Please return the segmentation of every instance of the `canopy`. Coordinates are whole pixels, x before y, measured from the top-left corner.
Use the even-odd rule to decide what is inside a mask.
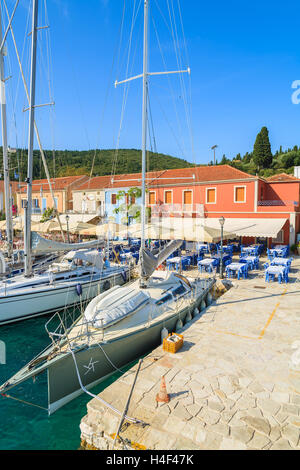
[[[65,232],[69,231],[69,233],[74,234],[80,234],[84,231],[92,230],[95,232],[91,234],[96,234],[96,228],[94,225],[82,222],[75,222],[75,223],[67,225],[68,224],[64,224],[62,227]],[[57,228],[51,231],[55,231],[59,230],[59,226],[58,228]]]
[[[60,227],[58,222],[57,221],[52,219],[43,223],[39,223],[34,225],[34,231],[42,233],[49,233],[55,230],[56,230],[60,231]]]
[[[253,237],[276,238],[288,219],[286,218],[277,219],[267,218],[246,218],[248,219],[242,218],[239,219],[235,218],[225,219],[224,230],[236,233],[236,236]],[[218,219],[207,219],[207,222],[210,226],[215,227],[220,226]]]
[[[221,229],[208,226],[206,224],[203,220],[187,218],[165,218],[161,219],[153,219],[152,223],[145,226],[145,237],[150,239],[173,240],[201,241],[204,242],[218,242],[221,238]],[[141,238],[141,228],[139,227],[135,228],[135,224],[134,226],[127,228],[129,229],[132,237]],[[235,233],[224,231],[223,238],[228,239],[236,237]],[[120,233],[120,235],[125,235],[126,231]]]
[[[145,224],[145,238],[152,239],[163,239],[167,240],[176,239],[174,229],[166,227],[163,225],[160,226],[155,224]],[[141,238],[142,234],[142,229],[141,224],[134,224],[119,232],[119,236],[126,237],[137,238]]]
[[[13,220],[13,230],[22,231],[24,230],[24,224],[21,218],[16,218],[14,219]],[[0,230],[6,230],[6,220],[2,220],[4,221],[0,221]],[[32,226],[36,227],[37,226],[36,222],[32,221]]]
[[[96,236],[97,227],[96,226],[91,224],[90,227],[86,227],[86,228],[80,230],[79,233],[81,235],[92,236]]]
[[[96,226],[96,235],[99,236],[105,237],[109,234],[111,236],[117,235],[122,231],[124,231],[127,227],[124,225],[113,222],[108,223]]]

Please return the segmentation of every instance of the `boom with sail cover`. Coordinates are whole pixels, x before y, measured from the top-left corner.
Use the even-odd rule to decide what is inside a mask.
[[[57,242],[43,238],[37,232],[31,232],[31,252],[36,255],[37,254],[45,253],[64,252],[71,251],[75,250],[88,249],[96,247],[100,247],[101,248],[105,246],[105,241],[99,240],[94,240],[90,242],[84,243],[71,244],[65,243]]]
[[[154,255],[151,251],[146,249],[142,249],[142,255],[143,263],[141,263],[141,274],[144,279],[149,279],[154,272],[157,268],[159,266],[175,251],[180,248],[182,244],[182,240],[176,240],[170,242],[158,255]]]

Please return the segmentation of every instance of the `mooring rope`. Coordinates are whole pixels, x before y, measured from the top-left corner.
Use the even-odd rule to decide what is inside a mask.
[[[39,405],[29,402],[26,401],[12,396],[7,394],[2,394],[0,395],[4,398],[8,398],[22,403],[31,406],[36,407],[40,409],[48,411],[48,409]]]
[[[72,355],[77,375],[81,389],[88,395],[95,399],[99,401],[114,412],[120,416],[122,416],[122,413],[104,400],[98,396],[90,392],[86,389],[82,383],[77,364],[73,350],[70,348],[69,350]],[[130,416],[125,415],[124,418],[125,419],[129,422],[133,424],[138,424],[146,427],[146,423],[141,420],[134,418],[128,417]]]

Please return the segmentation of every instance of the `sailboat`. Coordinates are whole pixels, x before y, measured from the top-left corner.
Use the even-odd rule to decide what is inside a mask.
[[[6,249],[0,253],[0,277],[11,277],[20,274],[24,271],[24,265],[25,257],[24,250],[21,249],[13,250],[13,243],[14,223],[12,211],[12,199],[10,183],[9,166],[9,151],[7,135],[7,116],[6,93],[5,62],[4,64],[5,50],[5,44],[3,40],[2,23],[2,13],[0,10],[0,42],[2,46],[0,52],[0,78],[1,128],[2,138],[3,160],[4,184],[5,213],[6,217]],[[57,256],[40,253],[40,254],[33,259],[33,267],[40,270],[47,267]]]
[[[0,325],[18,321],[54,312],[83,301],[89,300],[99,293],[113,286],[124,284],[129,278],[131,268],[127,266],[109,265],[103,263],[103,254],[98,251],[104,243],[97,240],[92,242],[76,244],[59,243],[44,239],[31,229],[32,199],[33,151],[35,124],[35,98],[37,41],[38,19],[38,0],[33,0],[33,6],[31,44],[31,61],[29,107],[29,128],[27,186],[27,199],[25,203],[24,253],[25,263],[24,274],[0,281]],[[46,271],[33,273],[32,255],[63,253],[71,252],[58,262],[53,262]],[[3,258],[0,264],[3,264]]]
[[[69,328],[65,327],[62,332],[61,320],[59,327],[51,331],[49,321],[47,327],[52,344],[4,384],[0,388],[0,393],[5,393],[28,379],[47,372],[48,390],[48,413],[51,414],[89,388],[104,380],[122,367],[158,346],[167,334],[179,329],[203,308],[203,302],[210,302],[210,291],[215,281],[214,279],[189,278],[179,274],[162,272],[156,270],[170,255],[182,245],[181,239],[172,241],[156,255],[146,248],[145,233],[146,158],[147,130],[147,85],[149,74],[147,67],[148,43],[148,16],[149,0],[144,1],[144,57],[143,84],[143,121],[142,144],[143,173],[142,186],[142,233],[140,259],[140,279],[121,287],[116,286],[97,296],[90,302],[79,319]]]

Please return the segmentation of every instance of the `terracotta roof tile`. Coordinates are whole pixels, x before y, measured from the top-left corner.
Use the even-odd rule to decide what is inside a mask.
[[[300,179],[299,179],[292,175],[284,173],[282,173],[280,174],[274,175],[266,179],[268,183],[269,182],[291,182],[295,181],[296,182],[300,182]]]
[[[18,188],[19,183],[15,181],[11,181],[10,184],[13,192],[15,192],[19,189]],[[2,179],[0,182],[0,192],[4,192],[4,182]]]
[[[214,182],[218,181],[235,180],[254,178],[254,176],[227,165],[219,165],[217,166],[195,167],[180,169],[173,169],[148,172],[146,176],[148,186],[180,184],[190,184],[193,182],[204,182],[209,181]],[[115,175],[112,179],[112,176],[102,176],[93,178],[76,189],[77,190],[89,190],[115,188],[122,188],[140,186],[142,176],[140,172],[131,174]]]
[[[67,188],[71,185],[77,182],[78,182],[84,178],[88,178],[84,175],[79,175],[81,176],[72,176],[55,178],[51,178],[51,181],[52,187],[54,191],[63,190]],[[40,192],[42,188],[43,190],[44,191],[49,191],[49,187],[47,179],[41,179],[39,180],[34,180],[32,184],[32,188],[33,192]],[[27,191],[27,184],[23,183],[19,192],[24,193]]]

